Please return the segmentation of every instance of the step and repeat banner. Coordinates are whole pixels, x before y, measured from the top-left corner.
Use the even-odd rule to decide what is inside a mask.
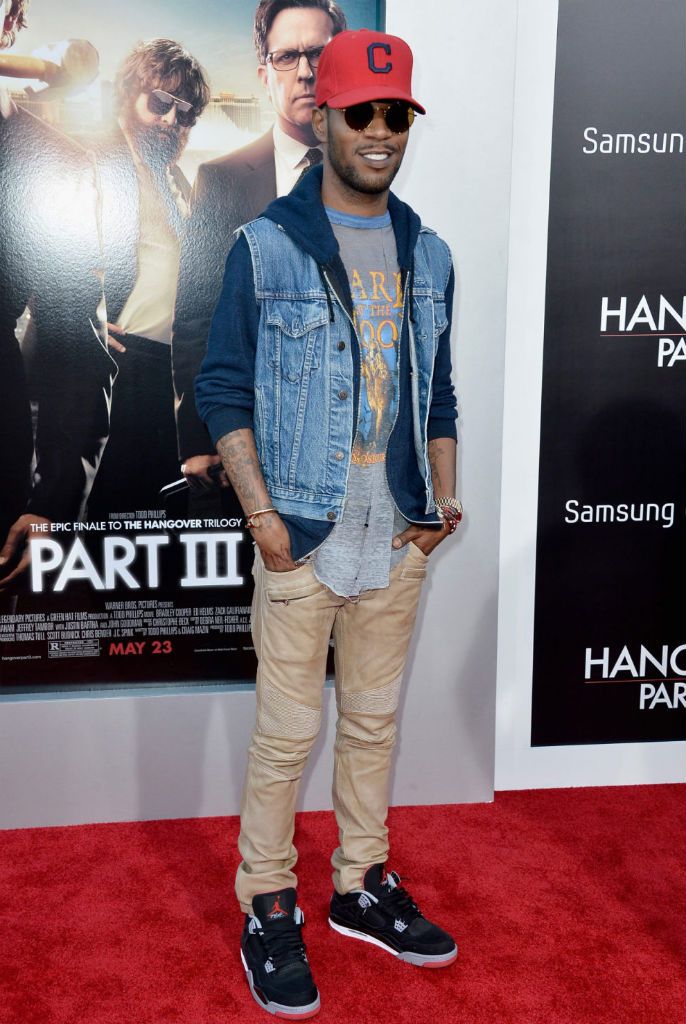
[[[560,0],[552,149],[541,427],[533,684],[532,746],[683,739],[685,735],[686,670],[686,5],[683,0]]]
[[[249,630],[252,548],[241,509],[229,487],[219,487],[213,448],[194,408],[193,392],[233,230],[259,213],[278,192],[273,124],[305,126],[312,108],[312,81],[292,66],[277,69],[267,55],[304,48],[313,59],[332,33],[346,27],[383,28],[384,10],[379,0],[315,1],[291,7],[262,0],[120,1],[114,5],[75,0],[67,5],[38,0],[6,0],[0,37],[0,636],[0,688],[6,692],[27,688],[254,679],[255,661]]]

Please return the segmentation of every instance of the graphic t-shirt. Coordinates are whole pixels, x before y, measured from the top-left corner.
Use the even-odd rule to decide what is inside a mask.
[[[386,449],[398,410],[398,355],[403,309],[403,297],[395,238],[389,214],[378,217],[357,217],[327,209],[350,285],[353,304],[353,319],[360,346],[361,374],[357,432],[354,440],[345,504],[341,518],[314,557],[315,572],[318,578],[339,595],[352,598],[364,591],[388,586],[390,569],[404,557],[405,550],[396,551],[391,544],[394,534],[405,528],[405,521],[397,510],[388,486],[385,463]]]
[[[361,384],[358,428],[353,450],[353,462],[364,465],[383,461],[397,411],[398,391],[398,350],[403,302],[400,271],[398,266],[396,242],[389,214],[371,218],[356,217],[329,210],[342,259],[348,275],[353,303],[353,318],[361,346]]]

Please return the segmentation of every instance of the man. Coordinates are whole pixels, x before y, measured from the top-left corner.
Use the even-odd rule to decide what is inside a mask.
[[[194,383],[206,350],[210,320],[219,295],[225,262],[238,226],[258,216],[275,197],[287,194],[310,164],[321,159],[319,143],[312,130],[311,117],[318,60],[325,43],[346,27],[344,14],[334,0],[261,0],[256,10],[253,35],[258,59],[258,74],[277,116],[275,125],[259,139],[236,152],[200,166],[194,189],[191,220],[183,255],[172,347],[174,379],[177,401],[177,426],[180,458],[189,483],[197,488],[212,486],[208,471],[220,461],[196,410],[193,393]]]
[[[108,433],[108,409],[115,367],[106,349],[103,324],[98,321],[102,290],[96,272],[100,262],[96,228],[95,177],[91,155],[73,141],[16,105],[5,90],[0,89],[0,186],[3,196],[0,223],[0,435],[3,447],[0,463],[0,591],[16,589],[29,562],[31,538],[54,522],[80,518]],[[10,48],[26,21],[27,0],[3,0],[0,49]]]
[[[320,1004],[302,942],[292,840],[297,786],[319,727],[328,640],[334,637],[338,717],[333,791],[340,843],[332,858],[334,887],[329,922],[341,934],[370,942],[413,964],[436,967],[452,963],[458,954],[454,939],[424,918],[394,872],[386,872],[388,787],[401,677],[429,554],[461,521],[461,505],[455,498],[456,416],[449,345],[454,279],[449,249],[389,188],[402,162],[415,111],[424,112],[411,93],[412,52],[400,38],[362,30],[335,36],[320,60],[313,128],[324,147],[324,165],[309,172],[291,195],[274,201],[261,218],[245,225],[230,256],[197,390],[198,405],[253,531],[256,547],[252,632],[258,657],[257,719],[250,749],[242,810],[237,894],[246,918],[241,951],[253,996],[268,1012],[297,1017],[314,1015]]]
[[[209,89],[203,69],[183,47],[169,39],[155,39],[137,45],[124,61],[115,79],[115,99],[118,117],[116,129],[95,144],[101,177],[106,290],[110,343],[120,368],[113,395],[110,436],[89,503],[89,514],[94,520],[107,519],[108,512],[158,508],[158,490],[178,476],[170,347],[172,322],[178,277],[180,246],[188,212],[189,186],[178,165],[192,126],[209,102]]]

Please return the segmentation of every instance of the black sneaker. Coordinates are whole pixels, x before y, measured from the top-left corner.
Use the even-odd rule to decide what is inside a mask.
[[[241,942],[241,957],[250,989],[254,998],[263,1009],[278,1017],[299,1020],[314,1016],[320,1009],[320,998],[312,977],[301,934],[304,916],[300,908],[296,906],[296,889],[287,888],[279,891],[255,896],[252,901],[253,915],[247,914]]]
[[[400,884],[400,877],[394,872],[386,873],[383,865],[372,865],[365,874],[363,888],[343,895],[334,892],[331,901],[329,923],[337,932],[378,946],[405,962],[424,967],[444,967],[454,962],[458,954],[456,943],[446,932],[424,918],[411,896]]]

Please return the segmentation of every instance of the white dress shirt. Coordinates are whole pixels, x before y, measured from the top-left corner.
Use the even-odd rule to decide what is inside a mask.
[[[309,147],[287,135],[276,122],[273,130],[274,140],[277,196],[282,196],[289,193],[298,180],[302,171],[308,164],[306,157]]]

